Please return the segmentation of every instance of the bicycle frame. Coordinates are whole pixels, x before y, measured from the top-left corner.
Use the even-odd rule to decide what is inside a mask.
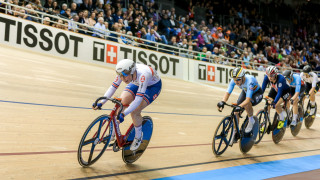
[[[95,103],[97,104],[97,102],[103,99],[107,99],[116,104],[109,116],[111,119],[111,121],[108,121],[108,125],[106,127],[100,140],[98,141],[100,142],[102,141],[105,134],[111,122],[115,125],[115,128],[114,128],[118,147],[122,147],[128,144],[130,143],[126,142],[127,139],[129,134],[134,125],[132,123],[131,125],[128,129],[125,135],[122,135],[120,130],[119,125],[116,121],[117,121],[117,119],[115,115],[118,109],[120,108],[120,111],[118,112],[121,112],[123,108],[123,106],[121,103],[121,99],[115,98],[99,97]],[[103,126],[106,121],[104,121],[102,125]],[[94,136],[92,137],[95,137],[97,133],[97,131]],[[100,131],[100,130],[101,129],[97,130]]]
[[[239,121],[237,118],[237,117],[234,112],[235,108],[233,107],[236,107],[236,105],[232,105],[226,104],[225,105],[232,107],[233,109],[231,113],[231,119],[233,123],[234,123],[236,127],[237,133],[239,133],[240,136],[240,132],[239,123],[238,125]],[[239,113],[239,118],[242,118],[241,113]]]

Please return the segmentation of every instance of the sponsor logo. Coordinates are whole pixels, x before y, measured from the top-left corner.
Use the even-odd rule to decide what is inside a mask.
[[[145,76],[143,75],[140,80],[142,83],[145,82]]]
[[[106,57],[106,62],[112,64],[117,64],[117,49],[118,47],[114,45],[107,44]]]
[[[152,66],[157,72],[159,70],[162,74],[166,74],[170,75],[177,76],[177,66],[179,65],[180,61],[179,59],[173,56],[165,55],[154,53],[150,53],[146,51],[143,50],[133,49],[125,47],[120,47],[120,49],[119,53],[121,53],[120,57],[124,59],[131,59],[136,62],[139,62],[143,64]]]
[[[19,45],[26,46],[30,48],[38,48],[44,51],[55,51],[61,55],[74,53],[73,54],[74,57],[78,57],[79,44],[83,42],[83,38],[76,36],[67,34],[62,31],[57,33],[53,32],[49,29],[45,27],[39,26],[35,26],[32,24],[28,24],[3,17],[0,17],[0,23],[5,23],[4,30],[2,28],[0,32],[4,32],[4,37],[4,41],[13,43],[14,42]],[[9,34],[14,32],[16,34]],[[1,42],[3,39],[0,39]]]
[[[200,64],[198,66],[198,79],[201,80],[206,80],[206,73],[207,75],[206,70],[206,65]]]
[[[93,47],[93,60],[100,61],[104,62],[105,56],[104,57],[105,48],[105,44],[103,43],[95,42],[94,40]]]
[[[208,65],[207,68],[207,80],[210,81],[214,82],[215,80],[215,67],[213,66]]]

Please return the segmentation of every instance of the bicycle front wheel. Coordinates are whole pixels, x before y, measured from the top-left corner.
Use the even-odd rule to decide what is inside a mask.
[[[259,121],[259,125],[258,138],[255,142],[255,144],[258,144],[262,139],[267,130],[267,127],[268,123],[266,113],[265,114],[264,110],[260,110],[260,112],[259,110],[256,116],[257,117]]]
[[[279,129],[278,126],[279,121],[280,117],[279,117],[278,113],[275,113],[275,114],[272,127],[272,139],[275,144],[277,144],[283,139],[286,129],[286,124],[284,124],[282,128]]]
[[[221,120],[214,134],[212,145],[212,147],[213,153],[217,156],[223,154],[228,147],[229,144],[232,136],[234,123],[233,122],[231,116],[226,116],[225,118]]]
[[[91,165],[97,161],[102,155],[106,149],[110,141],[113,128],[112,127],[111,118],[107,115],[101,115],[92,122],[87,129],[83,135],[78,148],[78,161],[81,166],[86,167]]]

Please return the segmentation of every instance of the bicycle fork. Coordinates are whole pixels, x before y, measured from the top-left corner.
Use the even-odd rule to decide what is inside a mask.
[[[234,142],[238,142],[237,141],[240,137],[239,138],[239,133],[237,132],[241,131],[239,129],[237,117],[238,116],[234,115],[233,124],[235,124],[235,128],[234,126],[232,130],[232,135],[229,145],[230,146],[232,147]]]

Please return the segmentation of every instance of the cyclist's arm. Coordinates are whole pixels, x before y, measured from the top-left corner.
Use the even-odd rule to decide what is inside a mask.
[[[222,101],[225,102],[227,102],[230,96],[230,95],[227,91],[224,96]]]
[[[137,91],[136,96],[134,100],[124,112],[124,114],[125,116],[129,114],[133,111],[140,105],[142,101],[147,88],[148,81],[152,78],[152,75],[148,73],[145,73],[141,75],[139,81],[139,87]]]
[[[295,93],[293,97],[291,98],[294,100],[299,97],[300,92],[301,88],[301,80],[300,76],[293,76],[295,77],[294,81],[295,79],[296,88],[295,89]]]
[[[112,84],[105,93],[104,96],[105,97],[111,98],[121,83],[122,81],[119,75],[118,75],[115,79]],[[102,104],[104,104],[108,101],[104,99],[104,100],[101,101]]]
[[[317,84],[318,80],[318,78],[317,74],[316,74],[313,72],[309,73],[312,74],[313,79],[312,84],[312,88],[315,88]]]
[[[316,87],[318,79],[316,74],[313,72],[309,73],[311,74],[313,79],[312,82],[312,87],[309,92],[309,95],[313,95],[315,92]]]
[[[247,84],[250,84],[246,87],[248,87],[246,93],[246,98],[239,106],[243,107],[249,103],[251,101],[255,85],[252,81],[251,77],[250,80],[248,77]]]
[[[262,90],[264,94],[267,84],[269,83],[269,79],[268,79],[267,75],[265,75],[262,85]]]
[[[225,102],[227,102],[234,88],[235,84],[234,80],[232,79],[229,84],[227,91],[224,96],[222,101]]]
[[[274,100],[274,102],[276,105],[281,96],[284,89],[284,83],[287,83],[285,82],[281,81],[277,84],[278,90],[277,94]]]

